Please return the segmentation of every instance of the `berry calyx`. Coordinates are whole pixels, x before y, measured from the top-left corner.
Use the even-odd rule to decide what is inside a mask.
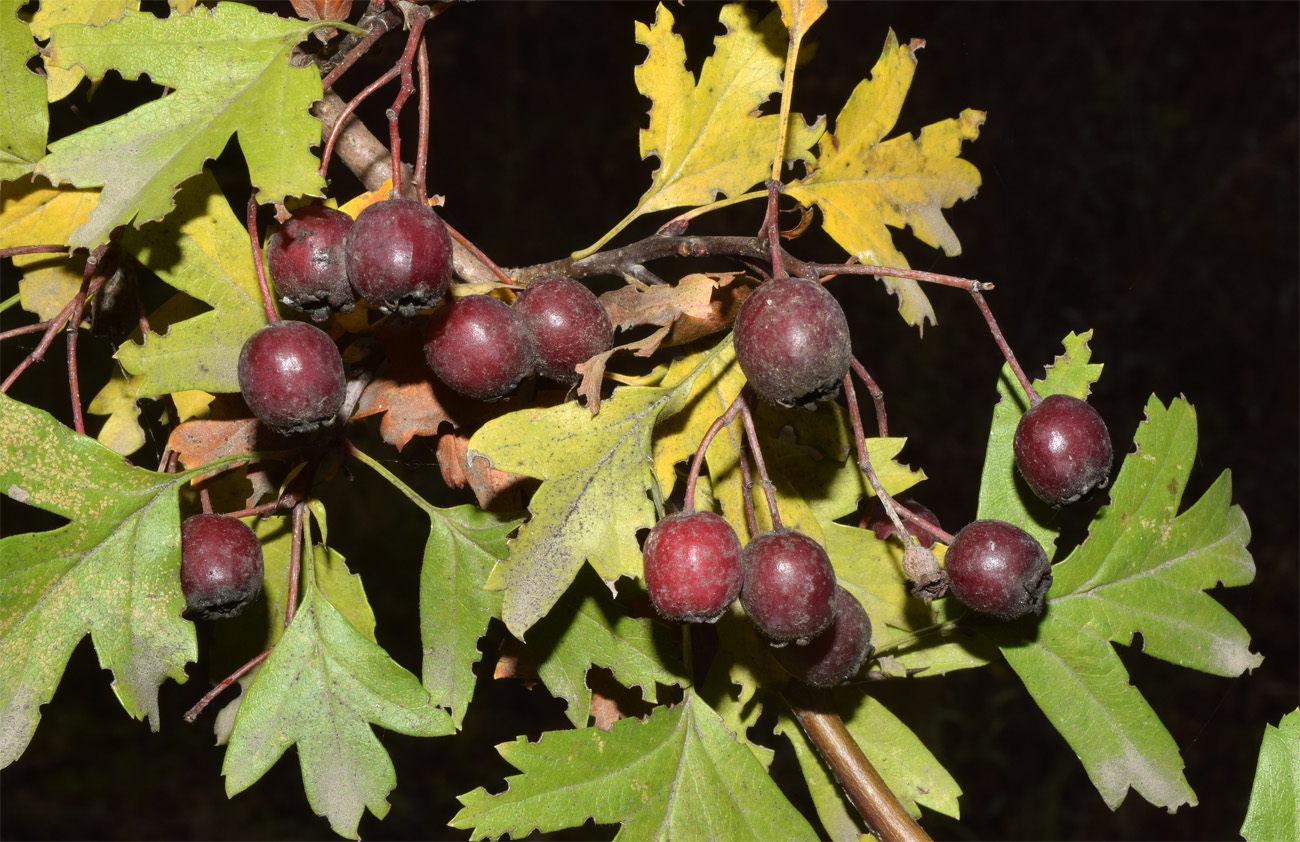
[[[452,241],[441,219],[432,208],[411,200],[390,199],[369,205],[359,213],[346,238],[347,265],[349,278],[358,296],[380,309],[411,316],[418,310],[437,306],[448,292],[452,275]]]
[[[345,247],[345,240],[353,222],[352,218],[343,212],[323,206],[310,206],[298,209],[268,240],[266,246],[267,261],[276,291],[286,304],[309,314],[314,321],[324,321],[332,310],[346,313],[354,310],[355,294],[348,277]]]
[[[238,616],[260,591],[263,578],[263,557],[261,545],[252,529],[237,518],[215,514],[196,514],[181,523],[181,541],[182,559],[180,571],[181,585],[188,609],[197,619],[208,620]]]
[[[1015,462],[1022,477],[1040,499],[1057,506],[1073,503],[1094,489],[1106,487],[1113,456],[1108,430],[1099,413],[1087,402],[1067,395],[1057,394],[1047,396],[1027,411],[1018,424],[1014,438]]]
[[[743,577],[740,601],[755,626],[775,642],[805,641],[826,629],[835,619],[837,602],[836,579],[833,567],[824,549],[812,538],[791,529],[779,529],[756,536],[744,548],[742,555]]]
[[[871,514],[865,526],[873,530],[877,540],[884,541],[895,535],[896,529],[878,500],[873,505]],[[934,536],[926,529],[904,518],[904,524],[906,531],[917,539],[921,546],[927,549],[932,548],[935,542]],[[911,499],[900,501],[908,510],[937,526],[941,526],[938,519],[929,508]],[[906,545],[910,544],[910,540],[902,542]]]
[[[945,568],[951,591],[961,602],[976,611],[1010,621],[1029,614],[1041,614],[1052,580],[1051,565],[1043,548],[1031,535],[1013,524],[998,520],[980,520],[967,525],[954,537],[945,557]]]
[[[519,313],[501,300],[485,295],[474,295],[449,302],[434,313],[428,324],[425,347],[426,360],[441,381],[463,395],[485,401],[498,399],[513,391],[535,368],[535,350]]]
[[[811,686],[825,688],[833,687],[843,683],[855,676],[872,652],[870,619],[858,600],[841,586],[837,586],[838,609],[836,618],[829,628],[811,639],[806,645],[783,646],[772,650],[776,658],[794,677]]]
[[[651,602],[664,619],[681,622],[715,622],[740,593],[742,579],[741,546],[734,529],[720,516],[712,512],[678,512],[658,521],[645,542],[643,550],[644,575]]]
[[[283,434],[293,434],[311,431],[332,423],[341,408],[345,392],[345,378],[342,360],[336,344],[325,332],[312,325],[301,322],[277,322],[259,329],[243,344],[238,365],[238,380],[245,402],[262,423]]]
[[[848,324],[842,309],[834,297],[817,282],[801,278],[787,277],[765,282],[745,299],[738,311],[735,322],[734,344],[739,363],[754,391],[767,402],[783,406],[810,406],[838,395],[842,379],[850,369],[851,347]]]
[[[597,297],[588,287],[568,277],[548,276],[532,282],[520,294],[514,306],[520,314],[533,340],[537,353],[537,370],[543,377],[570,384],[580,379],[575,366],[612,347],[614,328],[606,310]]]

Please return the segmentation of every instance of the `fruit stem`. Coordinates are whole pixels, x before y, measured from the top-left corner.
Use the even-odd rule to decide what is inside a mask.
[[[814,263],[805,266],[818,274],[823,282],[831,277],[842,274],[871,275],[881,277],[904,278],[958,288],[971,292],[987,291],[994,288],[993,284],[970,279],[918,270],[854,263],[834,264]]]
[[[397,77],[399,70],[395,65],[350,100],[339,114],[332,128],[326,141],[318,174],[323,178],[325,177],[335,144],[345,125],[353,113],[364,100],[385,84]]]
[[[852,371],[843,377],[843,387],[849,411],[854,440],[859,456],[859,466],[880,501],[885,512],[895,527],[895,533],[905,544],[909,539],[917,540],[907,532],[900,519],[898,509],[901,508],[883,488],[872,466],[865,441],[865,436],[856,394],[852,381]]]
[[[913,631],[909,634],[898,637],[889,643],[874,650],[876,656],[889,652],[897,651],[927,635],[951,630],[957,628],[958,620],[949,620]]]
[[[386,480],[416,505],[431,516],[438,514],[438,510],[430,504],[375,459],[364,451],[358,448],[348,438],[343,438],[342,443],[349,454],[368,466]]]
[[[19,255],[51,253],[68,253],[69,249],[67,245],[51,244],[40,244],[36,245],[17,246],[0,249],[0,258],[6,258]]]
[[[980,292],[973,289],[970,293],[981,313],[984,317],[995,341],[1020,384],[1031,406],[1036,406],[1042,400],[1023,370],[1000,330],[987,303]]]
[[[192,724],[207,706],[228,687],[252,669],[260,664],[268,658],[274,647],[267,649],[246,663],[229,676],[217,684],[194,705],[183,717],[187,723]]]
[[[73,308],[65,327],[66,360],[74,430],[79,434],[85,435],[85,427],[79,390],[79,376],[77,362],[77,349],[81,319],[86,301],[90,282],[95,274],[108,275],[109,273],[98,269],[98,264],[105,252],[106,246],[101,246],[88,257],[79,291],[73,299]]]
[[[778,223],[779,199],[782,186],[775,175],[767,181],[768,199],[764,219],[760,228],[759,241],[765,241],[770,252],[773,278],[787,277],[781,253]],[[782,156],[779,149],[774,169],[779,174],[779,166]],[[781,143],[784,144],[784,124],[781,125]],[[783,99],[783,108],[788,107],[787,102]]]
[[[502,283],[516,288],[519,284],[512,278],[475,245],[443,219],[443,223],[449,235],[492,272]]]
[[[322,80],[322,89],[327,90],[332,87],[339,77],[345,72],[363,55],[371,48],[376,41],[390,30],[392,25],[387,17],[382,14],[372,16],[369,8],[359,23],[364,27],[369,20],[373,22],[367,33],[355,46],[350,49],[340,63],[333,68]]]
[[[429,81],[430,77],[426,42],[422,37],[419,42],[417,56],[419,98],[418,103],[418,135],[416,159],[413,180],[416,201],[423,205],[426,201],[426,179],[429,139],[428,126],[430,113]]]
[[[299,584],[301,572],[303,541],[304,535],[303,518],[306,507],[305,501],[300,501],[294,506],[292,514],[292,538],[288,587],[286,597],[286,607],[283,627],[287,630],[294,617],[298,600]]]
[[[730,424],[745,408],[744,392],[737,396],[726,410],[717,418],[706,432],[701,441],[693,458],[688,474],[685,490],[684,511],[690,513],[695,511],[695,491],[699,473],[707,450],[713,439],[722,428]]]
[[[762,454],[752,415],[747,402],[741,408],[741,419],[759,477],[759,481],[764,490],[773,529],[781,529],[782,525],[775,495],[775,487],[770,478]],[[742,395],[746,395],[749,390],[748,385]]]
[[[400,113],[406,101],[415,91],[412,72],[416,48],[420,42],[424,25],[430,16],[429,8],[420,6],[411,6],[403,10],[411,24],[406,46],[397,66],[400,70],[401,84],[393,104],[386,112],[390,130],[390,147],[392,162],[393,195],[397,197],[403,196],[400,150],[401,141],[398,123]]]
[[[888,438],[888,425],[883,396],[883,391],[869,374],[865,368],[856,358],[851,356],[850,361],[851,368],[859,377],[867,388],[873,400],[878,427],[878,434],[880,438]]]
[[[833,708],[832,701],[826,693],[788,684],[783,696],[803,730],[833,773],[844,792],[870,830],[883,842],[928,842],[931,838],[907,812],[875,769]]]
[[[742,476],[743,505],[746,522],[751,537],[757,535],[759,531],[752,495],[753,483],[752,471],[743,444],[740,449],[739,460]]]
[[[253,259],[262,300],[269,324],[278,324],[280,320],[274,305],[274,299],[269,287],[262,255],[262,251],[257,229],[257,210],[256,193],[252,193],[249,198],[247,209],[247,227],[251,245]]]

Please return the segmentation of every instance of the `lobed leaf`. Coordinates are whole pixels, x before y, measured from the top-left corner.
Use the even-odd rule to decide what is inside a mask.
[[[120,371],[115,371],[109,381],[92,399],[86,410],[90,414],[108,416],[96,437],[101,444],[124,456],[129,456],[145,444],[145,434],[138,421],[140,410],[138,404],[139,377],[123,376]]]
[[[891,29],[870,78],[859,83],[836,119],[835,132],[821,140],[815,170],[806,178],[787,186],[785,192],[800,202],[821,208],[826,232],[861,263],[904,268],[908,266],[887,228],[910,226],[917,239],[952,256],[962,251],[957,237],[942,215],[942,210],[974,196],[982,180],[975,166],[959,158],[962,142],[976,139],[985,113],[967,109],[958,119],[942,121],[923,128],[918,139],[906,134],[886,141],[884,137],[895,125],[915,71],[917,49],[925,44],[918,40],[902,47]],[[907,321],[920,327],[935,320],[933,309],[916,281],[884,278],[886,285],[900,298],[900,311]]]
[[[547,733],[535,744],[523,738],[497,747],[503,757],[523,773],[507,779],[508,790],[491,796],[482,788],[458,797],[464,806],[449,824],[454,827],[471,829],[472,838],[494,838],[506,833],[517,839],[534,829],[548,831],[578,826],[591,817],[597,824],[622,823],[617,839],[705,838],[735,840],[813,839],[815,832],[775,785],[752,753],[737,743],[716,713],[691,690],[681,704],[673,708],[658,708],[648,720],[621,719],[608,732],[595,728]]]
[[[1260,749],[1257,767],[1247,811],[1240,833],[1247,842],[1262,842],[1300,838],[1300,711],[1293,711],[1282,718],[1277,727],[1266,725]]]
[[[40,719],[39,707],[51,700],[73,648],[89,632],[102,667],[114,671],[113,691],[127,712],[137,718],[149,718],[155,731],[159,726],[158,688],[166,677],[185,682],[184,665],[197,657],[193,626],[181,618],[184,605],[179,579],[180,549],[178,487],[190,479],[190,473],[162,474],[130,466],[119,455],[90,438],[76,434],[43,412],[0,394],[0,486],[9,497],[67,518],[71,522],[48,532],[18,534],[0,540],[0,765],[8,765],[23,753]]]
[[[97,0],[90,2],[83,0],[42,0],[39,8],[32,16],[30,26],[32,34],[39,40],[47,40],[51,37],[52,27],[59,24],[77,24],[93,27],[100,27],[113,20],[120,19],[127,9],[139,11],[139,0]],[[65,68],[46,63],[46,97],[52,103],[70,95],[86,75],[81,65]],[[92,91],[102,78],[101,74],[92,78]]]
[[[73,230],[84,221],[95,206],[98,195],[96,191],[41,187],[33,176],[6,183],[0,195],[0,248],[37,244],[65,244]],[[19,284],[23,309],[36,314],[43,321],[54,317],[75,295],[80,288],[85,262],[84,255],[33,254],[13,256],[12,261],[24,272]]]
[[[91,248],[105,242],[114,227],[162,219],[173,210],[173,196],[180,183],[201,171],[205,161],[218,156],[233,135],[237,135],[260,203],[282,201],[286,196],[317,195],[324,185],[311,146],[320,144],[320,123],[307,110],[323,94],[316,69],[290,65],[292,48],[320,24],[287,19],[232,2],[163,18],[127,8],[119,19],[99,27],[69,24],[52,26],[46,66],[68,69],[78,65],[92,78],[114,69],[130,80],[147,74],[153,83],[174,89],[168,95],[51,144],[36,170],[55,183],[70,183],[78,187],[103,186],[100,201],[88,221],[73,233],[69,245]]]
[[[0,182],[17,179],[30,172],[45,154],[49,123],[48,109],[45,100],[45,84],[41,77],[28,70],[27,62],[38,54],[31,31],[17,16],[21,4],[12,3],[0,8]]]

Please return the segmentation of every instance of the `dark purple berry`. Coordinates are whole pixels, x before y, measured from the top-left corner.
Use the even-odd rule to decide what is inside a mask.
[[[954,537],[945,557],[945,568],[952,594],[973,610],[1008,621],[1030,614],[1040,614],[1052,582],[1051,566],[1046,553],[1037,540],[1015,525],[999,520],[981,520],[969,524]]]
[[[428,324],[425,352],[428,363],[441,381],[461,394],[483,401],[495,400],[513,391],[534,369],[535,353],[527,331],[518,313],[499,299],[484,295],[474,295],[449,302],[433,314]]]
[[[337,346],[325,332],[312,325],[301,322],[279,322],[262,327],[246,341],[241,351],[238,367],[238,380],[245,402],[262,423],[283,434],[295,434],[317,429],[332,422],[342,406],[345,390],[344,368]]]
[[[758,535],[747,544],[742,553],[743,579],[740,602],[753,623],[772,640],[778,642],[806,640],[826,629],[835,618],[837,600],[835,572],[825,551],[814,539],[791,529],[780,529]]]
[[[315,321],[323,321],[331,311],[350,312],[354,309],[355,295],[348,277],[344,240],[354,221],[346,213],[323,206],[309,206],[298,210],[267,240],[266,253],[268,266],[276,291],[285,303],[299,310],[308,312]]]
[[[644,575],[650,598],[655,608],[665,619],[683,622],[714,622],[736,598],[741,588],[741,545],[733,528],[720,516],[710,511],[677,513],[661,519],[648,536],[643,549]]]
[[[778,278],[761,285],[742,303],[735,321],[734,345],[739,363],[754,391],[767,402],[783,406],[809,406],[837,395],[843,378],[850,371],[851,345],[847,321],[838,301],[817,282],[800,278]]]
[[[872,508],[872,512],[866,524],[867,527],[872,529],[877,539],[884,541],[895,535],[895,527],[877,499]],[[929,549],[933,547],[935,540],[932,534],[922,527],[904,518],[903,522],[906,530],[910,535],[915,536],[922,547]],[[934,513],[925,506],[911,499],[900,501],[910,511],[938,527],[940,523]]]
[[[390,199],[369,205],[359,213],[346,239],[348,274],[357,295],[378,308],[411,316],[418,310],[437,306],[448,292],[452,275],[452,242],[443,222],[432,208],[410,200]]]
[[[263,577],[263,558],[261,546],[251,527],[236,518],[215,514],[199,514],[186,519],[181,525],[182,562],[180,571],[181,585],[188,609],[197,619],[208,620],[238,616],[260,591]]]
[[[836,618],[829,628],[814,637],[805,645],[789,645],[771,650],[778,661],[796,678],[811,686],[827,688],[841,684],[855,676],[873,650],[871,643],[871,624],[868,616],[858,600],[841,586],[837,586],[838,609]]]
[[[542,376],[564,383],[572,383],[580,379],[575,366],[612,347],[614,329],[606,310],[597,297],[588,287],[572,279],[561,276],[550,276],[532,282],[519,296],[514,306],[520,313],[536,348],[538,360],[537,369]]]
[[[1018,424],[1014,438],[1015,461],[1022,477],[1040,499],[1057,506],[1073,503],[1092,490],[1106,487],[1113,454],[1108,430],[1099,413],[1088,402],[1066,395],[1048,395],[1025,413]]]

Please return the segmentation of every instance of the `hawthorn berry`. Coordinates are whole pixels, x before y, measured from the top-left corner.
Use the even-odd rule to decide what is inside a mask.
[[[714,622],[736,598],[742,588],[741,543],[727,520],[712,512],[677,512],[658,521],[645,542],[643,550],[644,575],[651,602],[662,617],[670,621],[691,622]]]
[[[298,209],[267,241],[266,252],[268,266],[276,291],[287,305],[308,313],[314,321],[324,321],[331,311],[350,312],[354,309],[355,295],[348,277],[345,240],[354,220],[346,214],[331,208],[314,205]]]
[[[824,549],[813,539],[792,529],[785,528],[763,533],[752,539],[742,550],[743,579],[740,598],[742,606],[756,627],[779,645],[789,641],[805,641],[826,629],[835,618],[837,602],[836,579],[833,567]]]
[[[1010,621],[1029,614],[1041,614],[1047,593],[1052,583],[1051,564],[1041,544],[1024,530],[1012,524],[998,520],[981,520],[969,524],[956,534],[945,555],[945,569],[951,591],[961,602],[976,611]]]
[[[283,434],[304,433],[332,423],[342,405],[345,393],[345,376],[341,356],[335,343],[324,331],[308,323],[287,321],[267,325],[250,336],[242,348],[238,365],[238,382],[245,401],[256,417],[267,426]]]
[[[538,373],[550,379],[566,383],[576,382],[580,377],[575,370],[575,366],[612,347],[614,328],[606,310],[597,297],[588,287],[570,278],[562,276],[548,276],[532,282],[521,293],[513,306],[520,314],[536,348]]]
[[[1067,395],[1055,394],[1042,399],[1022,416],[1015,433],[1013,445],[1016,465],[1022,477],[1040,499],[1057,506],[1073,503],[1092,490],[1106,487],[1113,456],[1108,429],[1100,414],[1087,402]]]
[[[734,327],[734,345],[740,366],[754,390],[764,401],[783,406],[812,406],[817,402],[835,397],[850,367],[851,347],[848,324],[842,308],[831,294],[815,281],[787,276],[766,282],[747,297],[738,310]]]
[[[347,235],[345,246],[349,279],[358,296],[380,309],[411,316],[418,310],[437,306],[448,292],[453,272],[451,239],[443,222],[432,208],[407,199],[388,199],[368,206],[359,213]]]
[[[859,601],[841,586],[837,585],[838,614],[830,627],[813,638],[805,645],[784,646],[772,650],[776,658],[794,677],[811,686],[827,688],[841,684],[855,676],[874,649],[871,644],[871,621]]]
[[[534,369],[536,356],[530,337],[518,312],[497,298],[484,295],[473,295],[447,303],[433,314],[427,326],[425,353],[429,365],[440,380],[461,394],[483,401],[496,400],[514,390]]]
[[[198,619],[207,620],[238,616],[260,591],[263,578],[263,557],[261,545],[252,529],[238,518],[218,514],[196,514],[181,523],[181,541],[182,559],[180,573],[182,591],[189,611]]]

